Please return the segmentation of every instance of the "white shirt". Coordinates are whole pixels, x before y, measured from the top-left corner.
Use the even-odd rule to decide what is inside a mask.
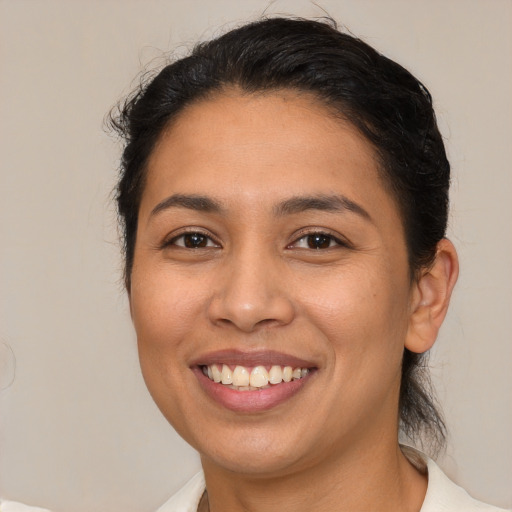
[[[0,500],[0,512],[50,512],[49,510],[37,507],[28,506],[18,502]]]

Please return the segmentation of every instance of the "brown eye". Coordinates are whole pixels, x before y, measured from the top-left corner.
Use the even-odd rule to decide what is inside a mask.
[[[330,247],[332,241],[333,243],[333,238],[327,235],[317,233],[306,236],[306,240],[308,248],[313,249],[325,249]]]
[[[204,234],[199,232],[188,232],[190,233],[185,233],[171,240],[168,245],[174,245],[179,247],[183,247],[189,249],[197,249],[213,247],[219,247],[211,238]]]
[[[289,248],[316,250],[324,250],[339,247],[347,247],[347,244],[329,233],[319,231],[309,233],[302,236],[289,246]]]
[[[183,236],[184,246],[188,248],[197,248],[206,247],[208,241],[207,237],[199,233],[190,233],[192,234],[187,234]]]

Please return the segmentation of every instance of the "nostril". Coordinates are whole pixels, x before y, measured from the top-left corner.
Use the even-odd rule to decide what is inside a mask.
[[[266,327],[277,326],[281,324],[281,322],[276,319],[263,319],[256,323],[255,328],[262,327]]]
[[[271,318],[253,321],[250,317],[244,318],[239,318],[234,319],[222,318],[218,319],[215,323],[220,326],[225,326],[227,327],[232,326],[242,331],[247,332],[254,332],[263,329],[277,327],[284,325],[290,322],[285,322],[281,320]]]

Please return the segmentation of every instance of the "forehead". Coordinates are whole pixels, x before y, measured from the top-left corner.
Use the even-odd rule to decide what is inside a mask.
[[[141,206],[142,210],[149,208],[167,194],[174,193],[214,195],[217,199],[246,204],[287,200],[287,196],[340,193],[372,203],[389,202],[389,195],[381,182],[375,149],[350,123],[336,117],[311,94],[285,90],[262,94],[244,94],[232,89],[191,104],[168,126],[158,141],[148,162],[146,186]]]

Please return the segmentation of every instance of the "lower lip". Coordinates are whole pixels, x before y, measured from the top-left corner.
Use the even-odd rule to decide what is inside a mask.
[[[201,368],[196,367],[192,369],[204,391],[216,402],[226,408],[236,412],[251,413],[265,411],[275,407],[290,399],[302,390],[314,373],[310,372],[304,377],[287,383],[285,382],[260,390],[238,391],[219,383],[215,383],[202,373]]]

